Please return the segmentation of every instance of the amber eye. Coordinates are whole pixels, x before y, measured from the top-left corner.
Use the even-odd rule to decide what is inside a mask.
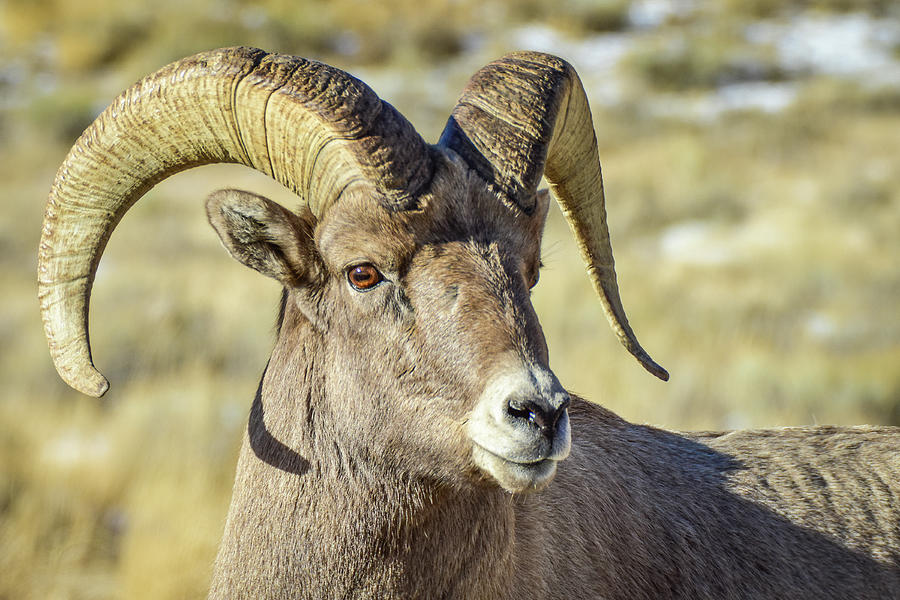
[[[376,267],[367,263],[351,267],[348,271],[348,280],[352,287],[358,291],[365,291],[374,287],[382,281],[383,277]]]

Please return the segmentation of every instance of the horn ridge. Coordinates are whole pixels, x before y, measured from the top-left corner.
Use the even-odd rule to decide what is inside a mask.
[[[58,372],[73,387],[87,394],[102,396],[109,384],[93,367],[88,336],[89,297],[97,265],[112,231],[129,208],[156,183],[177,172],[209,163],[244,163],[272,177],[302,197],[314,214],[321,215],[352,181],[364,181],[373,188],[373,199],[392,209],[413,206],[432,175],[431,152],[412,126],[361,81],[338,69],[317,62],[246,47],[234,47],[201,53],[175,62],[146,77],[121,93],[79,138],[60,167],[49,194],[38,257],[38,292],[48,344]]]
[[[529,214],[534,210],[536,190],[542,175],[546,177],[577,241],[589,275],[611,327],[626,349],[650,372],[665,381],[669,374],[643,350],[628,322],[619,294],[607,223],[601,171],[591,113],[581,81],[572,66],[556,56],[534,52],[521,52],[508,55],[482,68],[468,82],[438,143],[458,153],[503,201]]]

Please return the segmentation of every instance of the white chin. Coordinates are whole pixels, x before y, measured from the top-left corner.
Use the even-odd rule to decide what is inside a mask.
[[[479,468],[496,480],[507,492],[514,493],[533,492],[543,490],[553,479],[556,473],[557,461],[547,459],[534,463],[520,463],[507,460],[490,452],[478,445],[473,445],[473,458]]]

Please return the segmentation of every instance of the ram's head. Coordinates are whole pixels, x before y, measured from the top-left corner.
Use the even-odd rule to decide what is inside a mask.
[[[481,69],[468,84],[437,145],[428,145],[394,108],[349,74],[319,63],[243,47],[204,53],[179,61],[140,81],[116,99],[79,140],[60,169],[49,198],[39,256],[39,291],[46,334],[58,372],[71,386],[87,394],[101,396],[109,385],[92,364],[87,332],[88,305],[93,278],[105,244],[122,215],[155,183],[183,169],[215,162],[242,163],[267,174],[294,191],[304,202],[297,214],[252,193],[225,189],[207,200],[209,218],[229,252],[239,261],[283,283],[286,292],[279,338],[260,392],[275,402],[306,376],[334,411],[330,424],[360,448],[410,469],[487,474],[511,492],[546,486],[569,449],[568,396],[549,369],[546,345],[528,295],[540,268],[540,240],[550,197],[536,188],[544,174],[573,230],[610,323],[627,349],[652,373],[664,379],[668,376],[639,346],[620,303],[606,223],[600,166],[588,103],[576,72],[561,59],[538,53],[511,54]],[[437,457],[423,466],[422,455]]]

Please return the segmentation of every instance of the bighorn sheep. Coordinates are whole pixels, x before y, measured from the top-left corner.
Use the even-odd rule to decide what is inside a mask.
[[[427,145],[402,116],[357,79],[323,64],[242,47],[205,52],[169,65],[126,90],[82,135],[58,172],[47,206],[39,257],[40,300],[50,350],[60,375],[77,390],[100,396],[108,386],[91,361],[87,332],[89,294],[100,255],[119,218],[155,183],[180,170],[213,162],[242,163],[264,172],[296,192],[305,204],[296,214],[248,191],[215,192],[206,203],[210,221],[232,257],[284,284],[277,340],[252,407],[210,595],[216,598],[576,598],[591,599],[700,598],[900,598],[900,431],[885,426],[680,434],[625,422],[614,414],[567,394],[549,369],[546,343],[528,295],[539,269],[539,247],[550,195],[536,191],[545,174],[576,236],[609,321],[626,347],[652,374],[668,376],[638,345],[619,300],[605,216],[600,166],[588,102],[575,70],[559,58],[537,53],[513,53],[481,69],[467,85],[437,145]]]

